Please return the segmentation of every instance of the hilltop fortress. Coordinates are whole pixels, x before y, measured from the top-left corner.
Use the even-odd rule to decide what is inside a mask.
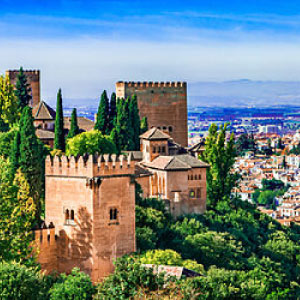
[[[42,268],[47,274],[56,271],[69,273],[74,267],[78,267],[90,275],[94,282],[99,281],[113,272],[113,263],[116,258],[136,251],[135,222],[135,187],[137,182],[141,185],[144,197],[160,198],[165,203],[166,209],[175,217],[185,214],[204,213],[206,209],[206,172],[208,165],[197,158],[197,151],[188,148],[187,111],[187,86],[185,82],[116,82],[116,93],[118,98],[125,98],[136,94],[141,117],[147,117],[149,130],[140,136],[140,151],[127,151],[120,155],[88,155],[77,157],[48,157],[45,163],[45,222],[41,228],[36,230],[33,245]],[[28,78],[33,98],[32,102],[35,125],[44,142],[51,145],[50,135],[45,136],[45,132],[53,132],[54,127],[55,111],[40,99],[39,71],[24,71]],[[15,83],[17,71],[7,71],[11,81]],[[86,129],[93,128],[93,124],[87,124]]]

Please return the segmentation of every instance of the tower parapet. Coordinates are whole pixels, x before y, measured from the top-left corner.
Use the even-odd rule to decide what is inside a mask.
[[[134,174],[135,168],[135,163],[132,158],[132,155],[127,156],[123,155],[118,156],[114,154],[105,154],[103,155],[92,155],[80,156],[77,158],[73,156],[70,157],[66,156],[53,156],[55,157],[48,156],[46,159],[46,176],[56,176],[54,175],[62,176],[66,176],[85,177],[90,178],[99,176],[122,175]]]

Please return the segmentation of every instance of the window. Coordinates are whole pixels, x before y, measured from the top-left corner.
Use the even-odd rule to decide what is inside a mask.
[[[165,153],[166,151],[166,147],[164,146],[162,146],[162,153]]]
[[[163,130],[167,130],[167,127],[165,126],[163,126]]]
[[[67,209],[65,212],[65,220],[67,223],[70,218],[69,210]]]
[[[158,153],[162,152],[161,151],[161,147],[159,145],[158,147]]]
[[[192,174],[190,178],[191,178],[192,181],[194,179]]]
[[[191,198],[195,198],[195,192],[192,188],[189,192],[189,197]]]
[[[111,209],[110,210],[110,219],[111,221],[116,220],[117,220],[118,212],[118,210],[114,208],[113,208]]]
[[[169,132],[172,132],[173,130],[172,126],[169,126]]]
[[[153,148],[152,152],[155,153],[156,153],[156,147],[154,145]]]
[[[197,198],[201,198],[201,188],[197,188]]]
[[[75,221],[74,220],[74,210],[71,210],[71,220]]]

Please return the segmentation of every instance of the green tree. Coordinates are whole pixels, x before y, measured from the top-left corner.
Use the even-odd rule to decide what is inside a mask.
[[[9,126],[9,127],[13,127],[13,126],[19,119],[20,115],[18,111],[18,105],[17,98],[16,98],[13,85],[11,84],[8,76],[4,77],[5,76],[0,76],[0,102],[1,118],[5,124]],[[4,125],[3,123],[2,126]]]
[[[35,204],[37,209],[37,213],[36,218],[38,220],[41,213],[42,201],[44,193],[44,167],[45,153],[43,152],[44,146],[38,139],[35,133],[35,128],[33,122],[34,121],[31,108],[28,106],[23,109],[20,121],[20,156],[19,163],[21,170],[25,177],[29,185],[30,189],[29,195],[33,198]]]
[[[10,155],[10,159],[12,175],[14,176],[16,172],[20,165],[19,163],[20,157],[20,133],[17,129],[17,131],[15,131],[15,134],[13,142],[11,149]]]
[[[93,154],[97,153],[100,154],[112,154],[117,152],[116,147],[114,143],[110,137],[104,135],[100,132],[96,130],[91,130],[93,131],[84,132],[72,138],[67,140],[66,154],[69,155],[78,156],[76,155]]]
[[[67,136],[67,139],[72,138],[80,133],[80,130],[78,125],[77,116],[77,112],[76,108],[73,108],[72,114],[71,117],[71,122],[70,129]]]
[[[107,133],[105,134],[110,134],[111,132],[114,128],[116,124],[117,112],[117,106],[116,108],[117,103],[116,98],[116,94],[113,92],[111,96],[110,102],[109,115],[109,129]]]
[[[65,145],[64,126],[63,107],[62,104],[62,96],[61,89],[59,89],[57,95],[56,115],[55,126],[55,134],[54,145],[54,149],[58,149],[64,151],[65,149]]]
[[[35,218],[36,212],[36,208],[32,198],[30,195],[30,187],[23,174],[18,170],[15,177],[12,182],[11,173],[11,167],[8,161],[0,158],[0,169],[1,173],[0,178],[0,213],[1,217],[0,228],[0,260],[8,261],[12,260],[19,261],[25,261],[30,260],[31,249],[30,244],[32,240],[32,228]]]
[[[13,262],[0,262],[0,299],[5,300],[38,300],[47,299],[47,292],[45,282],[37,267],[27,267],[19,263]]]
[[[27,78],[24,72],[22,67],[20,67],[19,74],[18,72],[15,88],[15,94],[17,98],[19,111],[21,113],[24,107],[26,107],[30,102],[32,98],[31,94],[31,90],[30,85],[27,81]]]
[[[236,186],[239,177],[237,173],[232,173],[232,168],[234,164],[236,155],[234,140],[234,136],[232,133],[229,140],[226,144],[226,136],[227,124],[221,126],[219,130],[215,124],[212,124],[209,130],[209,134],[206,139],[205,148],[202,158],[205,162],[209,163],[210,167],[207,173],[207,194],[208,200],[212,205],[223,199],[225,197],[230,197],[232,189]]]
[[[142,134],[148,130],[148,126],[147,117],[143,117],[141,121],[140,130],[140,134]]]
[[[141,124],[140,119],[138,106],[137,97],[136,95],[133,95],[129,103],[129,116],[131,121],[131,125],[133,134],[133,149],[130,150],[140,150],[140,140],[139,138],[140,134],[140,130]]]
[[[61,274],[58,282],[54,284],[50,291],[50,300],[70,300],[68,299],[77,300],[92,300],[93,296],[96,292],[96,287],[94,287],[89,276],[83,272],[80,272],[79,268],[74,268],[69,275]]]
[[[104,134],[107,134],[105,133],[109,132],[109,100],[107,96],[106,90],[104,90],[101,96],[101,97],[96,118],[96,122],[94,128],[96,130],[100,131]]]

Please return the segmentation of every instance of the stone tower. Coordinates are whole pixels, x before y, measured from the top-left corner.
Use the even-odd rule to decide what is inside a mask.
[[[40,247],[38,259],[44,271],[49,272],[55,270],[59,272],[70,272],[75,265],[90,275],[94,282],[98,281],[107,276],[113,271],[113,262],[116,258],[135,251],[135,171],[134,162],[130,157],[112,155],[81,157],[77,159],[63,156],[52,159],[48,157],[46,161],[46,195],[45,199],[46,211],[46,224],[52,224],[55,230],[56,239],[51,238],[52,228],[49,235],[47,227],[41,233],[36,231],[36,247]],[[41,237],[43,242],[39,243]]]
[[[27,78],[27,82],[30,84],[31,90],[32,99],[30,105],[31,107],[35,107],[36,105],[40,103],[40,71],[38,70],[24,70],[24,74],[25,74]],[[19,70],[10,70],[6,71],[6,75],[8,75],[12,84],[15,85],[17,80],[17,76],[19,72]]]
[[[188,143],[187,114],[187,87],[186,82],[126,82],[120,81],[116,83],[116,94],[118,98],[124,98],[129,97],[136,93],[137,96],[139,109],[141,118],[146,116],[148,120],[148,124],[149,128],[156,127],[166,132],[178,143],[185,147]]]

